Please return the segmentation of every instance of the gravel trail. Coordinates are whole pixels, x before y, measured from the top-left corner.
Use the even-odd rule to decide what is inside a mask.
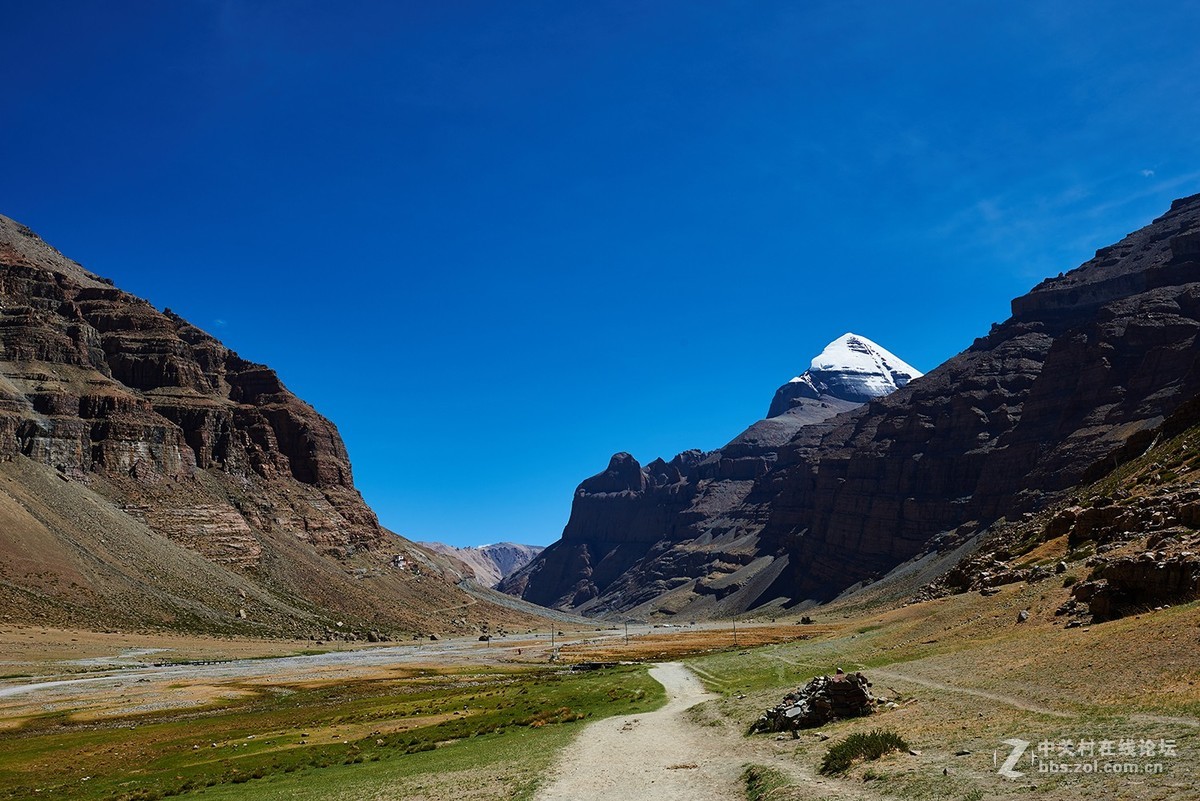
[[[667,689],[668,704],[653,712],[605,719],[589,725],[563,753],[553,774],[555,778],[537,794],[538,801],[590,801],[594,799],[652,799],[656,801],[703,801],[744,798],[737,783],[746,757],[722,728],[698,726],[685,714],[690,707],[716,697],[705,690],[694,674],[680,663],[662,663],[652,668],[649,674]]]

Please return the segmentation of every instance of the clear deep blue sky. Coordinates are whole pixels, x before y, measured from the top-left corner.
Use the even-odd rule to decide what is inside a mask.
[[[1008,300],[1162,213],[1172,198],[1200,191],[1200,11],[1176,2],[504,2],[41,2],[1,1],[0,209],[97,273],[212,332],[246,357],[275,367],[290,388],[339,425],[350,451],[359,487],[387,526],[409,537],[469,544],[507,539],[546,544],[561,533],[575,485],[623,449],[646,461],[691,447],[716,448],[764,413],[776,386],[802,370],[826,342],[849,330],[869,337],[927,371],[1008,315]]]

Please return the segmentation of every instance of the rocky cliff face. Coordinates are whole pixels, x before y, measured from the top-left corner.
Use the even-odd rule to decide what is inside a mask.
[[[826,598],[854,582],[871,579],[927,549],[935,538],[982,529],[993,520],[1044,506],[1054,495],[1115,468],[1122,449],[1149,444],[1149,432],[1200,391],[1197,333],[1200,329],[1200,268],[1194,243],[1200,232],[1199,196],[1177,201],[1168,213],[1060,278],[1047,280],[1013,303],[1013,316],[928,376],[854,414],[842,418],[815,450],[789,446],[781,452],[780,467],[763,487],[772,498],[763,541],[790,556],[791,566],[775,589],[795,598]]]
[[[156,487],[192,479],[203,470],[241,489],[237,511],[227,503],[172,509],[156,503],[148,515],[156,529],[179,535],[205,525],[234,533],[277,528],[324,547],[380,544],[385,535],[355,489],[345,448],[334,426],[285,389],[272,369],[245,360],[182,319],[105,283],[54,251],[29,230],[6,218],[0,219],[0,459],[22,455],[74,478],[102,477],[124,487]]]
[[[1045,281],[1013,303],[1013,316],[932,373],[868,403],[819,422],[776,433],[771,458],[723,501],[706,506],[695,502],[705,494],[699,483],[689,509],[674,519],[687,524],[624,559],[627,568],[601,588],[590,577],[620,550],[595,540],[576,539],[575,514],[562,539],[529,569],[524,591],[542,600],[594,612],[727,613],[766,603],[827,599],[855,583],[872,581],[908,559],[968,538],[1002,517],[1042,508],[1080,482],[1095,480],[1150,443],[1163,420],[1200,393],[1200,195],[1175,202],[1169,212],[1066,275]],[[701,578],[687,571],[689,558],[700,562]],[[772,412],[795,400],[790,397],[773,404]],[[722,559],[707,559],[719,542]]]
[[[436,542],[421,542],[421,547],[453,558],[462,563],[464,576],[490,588],[495,586],[503,579],[525,566],[543,550],[544,546],[534,546],[508,542],[496,543],[482,546],[456,547]]]
[[[319,630],[326,616],[379,621],[381,625],[418,625],[423,606],[457,598],[458,590],[411,586],[412,571],[389,570],[392,557],[404,555],[412,545],[384,531],[355,488],[346,450],[334,425],[288,391],[270,368],[247,361],[183,319],[120,290],[55,251],[24,226],[0,216],[0,470],[8,479],[1,487],[0,594],[11,609],[53,622],[161,623],[196,627],[255,626],[271,632]]]
[[[739,581],[759,580],[773,560],[760,558],[757,533],[763,522],[760,508],[747,504],[756,481],[773,470],[780,448],[802,432],[812,433],[837,414],[858,407],[866,398],[880,397],[921,374],[867,338],[848,333],[828,345],[805,372],[779,388],[771,405],[772,416],[757,422],[721,449],[708,453],[687,450],[668,462],[658,459],[643,467],[628,453],[615,454],[606,470],[584,481],[576,491],[571,516],[562,537],[529,566],[501,583],[500,588],[537,603],[594,614],[629,610],[650,601],[665,609],[662,595],[673,592],[680,597],[718,599],[727,592],[727,575],[737,573]]]

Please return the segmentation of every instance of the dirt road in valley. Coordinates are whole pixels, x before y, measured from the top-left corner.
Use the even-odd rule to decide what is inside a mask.
[[[589,725],[561,756],[550,783],[537,794],[538,801],[582,801],[644,798],[656,801],[702,801],[744,798],[738,784],[741,770],[748,757],[724,727],[703,727],[690,720],[686,710],[715,696],[705,690],[694,674],[680,663],[664,663],[651,668],[650,675],[665,686],[669,703],[655,712],[605,719]]]

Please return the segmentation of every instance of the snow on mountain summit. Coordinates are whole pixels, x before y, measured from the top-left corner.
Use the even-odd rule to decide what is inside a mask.
[[[861,404],[890,393],[923,374],[893,354],[865,337],[848,332],[832,342],[813,360],[806,372],[792,379],[778,390],[768,413],[768,418],[784,413],[801,402],[802,398],[817,399],[829,397]]]

